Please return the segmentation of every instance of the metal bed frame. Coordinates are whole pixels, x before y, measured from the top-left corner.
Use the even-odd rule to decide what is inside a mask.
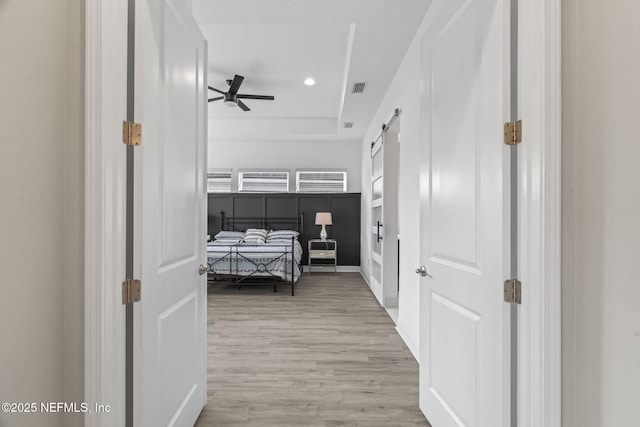
[[[265,284],[265,279],[273,279],[269,283],[273,283],[273,291],[277,293],[277,282],[291,283],[291,296],[295,295],[295,268],[298,268],[300,275],[302,271],[302,265],[296,262],[294,246],[296,238],[292,236],[291,242],[283,245],[283,250],[270,252],[273,254],[258,262],[247,255],[254,254],[269,254],[259,250],[252,251],[251,247],[264,248],[264,245],[241,244],[229,245],[229,249],[226,253],[217,251],[219,258],[211,263],[207,259],[208,271],[208,281],[211,285],[215,282],[227,284]],[[246,217],[238,218],[226,216],[224,211],[220,211],[220,231],[243,231],[249,228],[274,229],[294,229],[303,235],[304,221],[304,215],[301,211],[297,217],[279,217],[275,218],[257,217]],[[290,255],[291,273],[291,281],[285,280],[268,270],[270,265],[284,258],[285,263],[287,263]],[[254,266],[254,271],[247,273],[240,274],[238,270],[238,261],[245,261]],[[213,266],[229,262],[228,274],[215,272]]]

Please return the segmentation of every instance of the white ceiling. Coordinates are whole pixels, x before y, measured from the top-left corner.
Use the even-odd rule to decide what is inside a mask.
[[[212,140],[273,140],[357,141],[361,140],[413,37],[429,5],[429,0],[192,0],[193,12],[209,45],[208,84],[225,92],[228,87],[224,81],[238,74],[246,77],[238,93],[276,96],[274,101],[245,99],[251,111],[245,112],[238,108],[228,108],[220,100],[209,103],[209,133]],[[353,94],[352,87],[355,82],[366,82],[365,93]],[[306,86],[303,82],[309,76],[317,81],[316,86]],[[344,122],[354,122],[352,129],[344,129]],[[220,95],[210,90],[210,97]]]

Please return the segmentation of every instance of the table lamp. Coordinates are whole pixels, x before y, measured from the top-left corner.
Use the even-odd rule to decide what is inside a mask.
[[[317,225],[321,225],[322,229],[320,235],[320,240],[325,241],[327,237],[326,225],[332,225],[332,214],[329,212],[316,212],[315,223]]]

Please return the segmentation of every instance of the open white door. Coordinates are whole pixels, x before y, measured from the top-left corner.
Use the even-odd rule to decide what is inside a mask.
[[[138,276],[142,279],[142,300],[136,307],[136,349],[134,377],[135,426],[192,426],[206,402],[206,275],[200,275],[199,267],[205,261],[206,211],[206,131],[207,116],[206,83],[206,43],[184,0],[137,0],[136,12],[136,120],[142,124],[143,143],[136,151],[136,191],[138,203],[136,207],[137,253]]]
[[[509,272],[509,150],[503,144],[503,124],[509,119],[509,0],[434,0],[428,14],[429,24],[422,40],[422,73],[424,84],[422,117],[424,133],[421,179],[421,259],[424,265],[417,271],[421,276],[420,407],[434,427],[462,426],[505,427],[510,423],[510,378],[509,305],[503,302],[503,283]]]

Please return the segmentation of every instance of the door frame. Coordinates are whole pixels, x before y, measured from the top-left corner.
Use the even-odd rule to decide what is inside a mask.
[[[523,120],[522,142],[518,147],[518,278],[522,283],[522,303],[518,308],[518,427],[533,427],[538,426],[557,427],[561,425],[561,183],[561,0],[518,0],[518,118]]]
[[[523,142],[519,148],[518,183],[519,235],[519,278],[523,284],[523,303],[519,308],[518,413],[519,427],[538,426],[559,427],[561,419],[560,288],[561,128],[560,110],[561,23],[560,0],[519,0],[519,116],[523,121]],[[85,402],[111,404],[111,413],[85,413],[85,426],[124,425],[124,313],[119,286],[124,278],[125,147],[121,142],[120,122],[126,117],[126,46],[127,0],[87,0],[85,14],[85,262],[84,370]]]
[[[125,239],[126,147],[122,142],[121,122],[127,118],[127,28],[128,0],[86,0],[85,7],[85,213],[84,224],[85,228],[84,347],[84,400],[91,406],[95,404],[110,405],[110,411],[104,413],[88,412],[84,414],[84,425],[91,427],[125,425],[125,307],[122,303],[121,284],[125,278]]]

